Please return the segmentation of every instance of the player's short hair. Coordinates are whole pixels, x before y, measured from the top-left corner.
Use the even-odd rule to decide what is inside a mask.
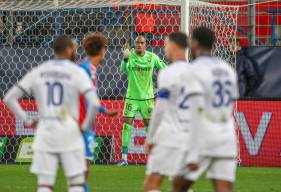
[[[135,40],[137,40],[139,38],[144,38],[146,45],[148,42],[146,36],[144,33],[139,33],[141,34],[138,34]]]
[[[200,26],[200,27],[195,28],[192,32],[191,38],[198,41],[200,46],[207,49],[211,50],[213,47],[216,41],[216,39],[215,32],[209,28],[204,26]]]
[[[94,33],[89,35],[83,40],[82,45],[87,55],[93,56],[97,56],[100,52],[102,49],[106,47],[107,40],[105,36],[100,33]]]
[[[169,41],[170,41],[174,42],[177,46],[183,49],[187,49],[188,47],[188,36],[183,32],[174,32],[170,33],[168,37]]]
[[[52,45],[55,54],[63,54],[67,48],[75,46],[74,45],[74,40],[72,38],[65,35],[61,35],[56,38],[55,39],[53,42],[53,47]]]

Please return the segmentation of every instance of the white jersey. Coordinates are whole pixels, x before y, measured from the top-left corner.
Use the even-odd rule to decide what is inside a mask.
[[[206,56],[202,56],[192,62],[192,68],[196,77],[199,81],[202,87],[205,102],[203,126],[200,133],[200,139],[202,142],[202,149],[201,153],[205,155],[219,157],[217,156],[228,157],[234,157],[237,153],[237,147],[233,113],[234,100],[238,97],[237,79],[234,71],[229,64],[217,57]]]
[[[32,94],[35,98],[37,103],[40,116],[40,120],[37,129],[33,145],[34,150],[38,150],[52,152],[62,152],[73,150],[79,150],[84,148],[84,144],[78,123],[79,115],[79,98],[81,93],[82,94],[95,88],[87,75],[80,67],[68,60],[51,60],[44,63],[30,72],[18,83],[18,87],[25,91],[30,95]]]
[[[189,106],[188,99],[189,95],[197,91],[197,89],[201,89],[200,86],[192,85],[198,81],[193,81],[192,74],[190,70],[189,71],[190,66],[184,61],[177,61],[166,68],[160,71],[158,78],[159,97],[163,97],[160,95],[162,94],[166,95],[166,106],[160,106],[164,108],[162,116],[161,117],[161,121],[159,124],[159,128],[157,128],[153,141],[154,143],[171,147],[176,147],[187,151],[187,143],[189,134],[190,126],[190,121]],[[189,86],[187,87],[184,81],[185,77],[183,76],[189,76],[190,78]],[[151,127],[152,130],[155,127]]]

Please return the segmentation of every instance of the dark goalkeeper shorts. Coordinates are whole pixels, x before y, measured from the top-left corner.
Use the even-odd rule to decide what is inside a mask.
[[[144,100],[136,100],[126,99],[125,102],[124,106],[123,117],[134,118],[135,118],[137,112],[139,112],[144,120],[150,120],[152,115],[152,112],[154,108],[154,99]]]

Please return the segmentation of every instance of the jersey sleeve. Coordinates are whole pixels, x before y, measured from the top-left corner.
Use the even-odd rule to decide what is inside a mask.
[[[192,103],[189,108],[190,113],[188,114],[192,117],[190,121],[190,125],[191,129],[189,134],[190,134],[188,142],[189,152],[187,156],[186,161],[187,164],[194,163],[199,163],[199,157],[201,146],[200,137],[203,133],[202,127],[204,127],[203,122],[204,106],[205,100],[204,102],[204,97],[199,95],[199,96],[190,97],[188,102]]]
[[[34,80],[35,78],[36,80],[35,72],[33,69],[32,71],[26,74],[18,83],[18,84],[12,87],[5,96],[4,101],[13,112],[17,115],[26,123],[30,125],[31,125],[31,121],[27,121],[30,120],[31,120],[19,104],[18,99],[25,95],[31,95],[32,93],[32,88]]]
[[[153,54],[153,56],[155,63],[155,67],[159,69],[162,69],[166,67],[167,66],[163,60],[159,58],[160,57],[155,54]]]
[[[80,66],[87,74],[91,79],[91,77],[92,75],[89,66],[88,68],[89,62],[89,61],[85,59],[80,65]]]
[[[167,103],[168,103],[171,96],[171,93],[170,84],[167,84],[165,77],[165,72],[161,70],[158,76],[158,85],[159,89],[158,96],[157,98],[155,107],[153,111],[152,116],[150,123],[150,129],[147,136],[147,143],[152,144],[155,142],[155,137],[156,133],[159,128],[161,122],[163,118],[163,114],[166,110]]]
[[[190,123],[190,138],[188,143],[189,153],[187,157],[186,162],[187,164],[194,163],[198,163],[199,159],[199,152],[201,147],[200,144],[200,136],[203,132],[202,133],[201,128],[205,125],[202,125],[203,120],[203,116],[205,108],[204,90],[203,86],[198,78],[192,71],[188,69],[185,74],[184,72],[183,75],[183,80],[184,78],[183,84],[185,85],[185,89],[187,94],[186,98],[188,98],[189,104],[189,113],[184,114],[186,117],[191,116]]]
[[[78,83],[77,84],[79,92],[84,96],[87,102],[88,106],[87,112],[85,118],[80,123],[83,131],[85,131],[87,130],[93,125],[94,119],[98,110],[100,106],[100,101],[97,95],[96,90],[92,83],[90,79],[87,75],[86,72],[79,68],[78,70],[79,74],[77,74],[78,79],[77,80]]]
[[[32,90],[34,79],[36,79],[35,75],[35,71],[33,69],[32,71],[28,73],[19,81],[17,85],[19,89],[20,88],[24,93],[25,94],[30,95],[32,94]]]
[[[125,60],[127,61],[123,60],[122,61],[120,67],[120,71],[123,73],[128,71],[128,69],[129,59]]]
[[[174,78],[167,72],[169,71],[164,70],[159,72],[158,81],[158,87],[160,88],[169,89],[173,84],[173,82]]]
[[[77,82],[78,89],[81,94],[85,95],[88,91],[92,91],[92,90],[96,91],[96,90],[93,85],[93,84],[90,79],[86,73],[83,69],[79,69],[79,76]]]

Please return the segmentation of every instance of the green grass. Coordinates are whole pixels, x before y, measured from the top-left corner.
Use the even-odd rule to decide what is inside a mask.
[[[143,166],[115,167],[117,166],[92,166],[89,183],[93,192],[141,192],[144,178],[145,167]],[[237,181],[235,184],[235,192],[281,192],[281,168],[238,168]],[[0,192],[29,192],[36,191],[36,177],[29,173],[29,165],[0,165]],[[210,192],[212,189],[209,181],[203,178],[201,178],[194,187],[195,191],[200,192]],[[55,188],[55,192],[65,192],[67,191],[65,178],[61,169],[59,170],[58,179]],[[162,192],[169,191],[170,187],[170,181],[165,180]]]

